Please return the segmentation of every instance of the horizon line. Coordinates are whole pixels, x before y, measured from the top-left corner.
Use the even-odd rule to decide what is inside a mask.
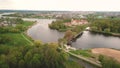
[[[101,11],[103,10],[89,10],[91,11],[87,10],[36,10],[24,9],[0,9],[0,11],[63,11],[68,12],[66,11],[71,12],[120,12],[120,11],[116,11],[112,10],[114,11],[107,10]]]

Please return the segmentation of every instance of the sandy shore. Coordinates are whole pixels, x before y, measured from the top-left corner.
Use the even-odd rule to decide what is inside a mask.
[[[92,48],[92,53],[97,54],[99,54],[111,57],[118,61],[119,63],[120,61],[120,51],[114,49],[106,48],[94,48],[93,50]]]

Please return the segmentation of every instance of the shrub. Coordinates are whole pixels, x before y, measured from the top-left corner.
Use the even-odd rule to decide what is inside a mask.
[[[99,58],[100,63],[101,61],[102,67],[103,68],[120,68],[120,63],[113,59],[114,58],[107,57],[100,55]]]
[[[11,37],[10,36],[2,35],[0,37],[0,43],[3,44],[7,42],[11,41]]]

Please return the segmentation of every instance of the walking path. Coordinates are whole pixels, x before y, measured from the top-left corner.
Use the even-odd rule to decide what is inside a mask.
[[[101,68],[102,66],[100,62],[91,60],[92,59],[89,59],[80,55],[77,55],[69,51],[69,49],[71,49],[72,48],[72,50],[77,50],[75,49],[71,47],[70,47],[66,45],[63,45],[67,48],[65,49],[64,50],[64,51],[71,55],[72,56],[73,56],[79,59],[84,60],[84,61],[94,65]]]
[[[103,66],[101,64],[92,60],[86,58],[80,55],[77,55],[73,53],[66,51],[67,53],[79,59],[83,60],[96,66],[101,68]]]
[[[28,38],[25,37],[23,33],[21,33],[21,36],[31,44],[33,45],[33,41],[32,43]]]

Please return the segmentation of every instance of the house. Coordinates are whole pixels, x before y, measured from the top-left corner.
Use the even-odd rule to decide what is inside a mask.
[[[64,24],[67,26],[71,26],[74,25],[72,26],[77,25],[87,24],[88,22],[88,21],[84,19],[80,20],[77,20],[71,19],[71,22],[68,22]]]

